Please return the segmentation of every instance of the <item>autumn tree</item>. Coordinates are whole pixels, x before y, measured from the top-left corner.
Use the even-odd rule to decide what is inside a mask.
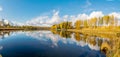
[[[108,26],[110,21],[110,17],[106,15],[107,16],[103,16],[104,24],[104,26]]]
[[[86,20],[83,21],[84,27],[84,28],[88,28],[88,21]]]
[[[103,18],[99,18],[98,21],[98,25],[101,27],[103,24]]]
[[[113,27],[115,23],[114,16],[112,16],[114,15],[110,16],[110,26],[112,26]]]
[[[80,33],[77,32],[74,34],[76,41],[80,41],[81,40]]]
[[[66,30],[67,29],[72,29],[72,22],[66,22],[67,26]]]
[[[77,20],[75,23],[75,27],[76,29],[80,29],[81,21],[82,20]]]
[[[91,27],[95,28],[97,25],[97,18],[91,18],[90,22],[91,26]]]

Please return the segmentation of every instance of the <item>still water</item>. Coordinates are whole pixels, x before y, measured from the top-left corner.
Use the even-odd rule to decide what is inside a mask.
[[[103,53],[100,49],[103,42],[108,41],[109,43],[109,39],[97,37],[98,36],[90,36],[84,35],[80,33],[73,33],[69,32],[65,34],[64,32],[58,32],[58,34],[54,32],[48,31],[3,31],[5,32],[0,32],[0,56],[3,57],[106,57],[104,51]]]

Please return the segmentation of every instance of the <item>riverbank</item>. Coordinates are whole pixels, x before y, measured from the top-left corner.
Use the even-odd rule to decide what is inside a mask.
[[[25,30],[22,28],[0,28],[0,30]]]
[[[60,37],[65,37],[63,38],[67,37],[65,38],[70,38],[70,36],[75,38],[75,39],[79,41],[77,42],[81,42],[81,40],[85,40],[83,41],[86,42],[92,43],[93,46],[98,46],[96,45],[97,43],[99,47],[100,45],[100,49],[102,53],[103,51],[106,55],[106,57],[119,57],[120,55],[120,30],[115,28],[113,29],[102,29],[98,28],[100,29],[96,28],[91,29],[93,28],[86,28],[82,29],[77,29],[79,30],[75,29],[69,29],[65,30],[67,29],[63,30],[63,29],[59,31],[59,29],[57,33],[57,31],[53,31],[53,33],[56,33],[60,35]],[[74,33],[73,36],[70,34],[67,33],[72,32]],[[101,41],[102,37],[104,40],[105,41]],[[108,40],[105,40],[106,39]]]
[[[50,30],[50,28],[48,27],[2,27],[1,26],[0,31],[9,30]]]
[[[67,29],[67,31],[71,32],[75,32],[76,33],[77,32],[85,34],[93,35],[97,35],[101,36],[101,35],[105,37],[106,35],[107,37],[110,36],[109,38],[114,38],[115,36],[120,37],[120,30],[116,29],[78,29],[80,30],[74,29]]]

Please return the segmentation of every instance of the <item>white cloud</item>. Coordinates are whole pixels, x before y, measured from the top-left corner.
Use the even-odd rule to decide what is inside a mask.
[[[109,14],[110,16],[113,15],[115,19],[118,19],[118,25],[120,25],[120,13],[114,12]]]
[[[94,11],[89,14],[90,15],[83,13],[84,14],[72,15],[65,15],[61,17],[59,15],[59,11],[55,11],[54,9],[53,14],[54,15],[50,18],[49,16],[40,16],[36,18],[34,18],[26,22],[28,26],[29,25],[43,26],[50,26],[54,24],[57,24],[64,21],[68,21],[72,22],[72,24],[73,26],[76,21],[77,20],[83,20],[90,19],[96,17],[98,18],[104,16],[103,12],[101,11]],[[120,13],[114,12],[107,15],[113,15],[116,17],[114,18],[120,19]]]
[[[105,15],[101,12],[103,11],[93,11],[89,16],[89,18],[88,19],[96,17],[98,18],[103,16]]]
[[[101,17],[105,15],[101,12],[103,11],[93,11],[90,15],[84,14],[86,13],[80,14],[79,14],[76,16],[71,16],[70,18],[73,23],[73,26],[76,21],[77,20],[85,20],[90,19],[95,17],[99,18],[97,17]]]
[[[47,21],[47,23],[53,25],[53,24],[57,24],[61,21],[59,15],[59,11],[54,11],[54,13],[51,19]]]
[[[22,23],[15,21],[10,21],[12,22],[8,21],[10,22],[12,26],[22,26],[26,24]]]
[[[70,19],[72,20],[70,20],[72,23],[73,26],[74,24],[76,21],[77,20],[84,20],[88,19],[88,15],[84,13],[83,14],[79,14],[76,16],[71,16]]]
[[[59,11],[55,11],[54,9],[53,13],[54,11],[52,18],[51,18],[47,16],[40,16],[36,18],[33,18],[32,20],[25,22],[28,24],[26,25],[30,25],[43,26],[50,26],[54,24],[59,24],[57,23],[61,22],[59,15]]]
[[[33,18],[33,19],[26,22],[27,25],[31,25],[40,26],[41,25],[42,26],[46,25],[46,21],[50,20],[49,19],[49,17],[47,16],[39,16],[41,17]]]
[[[73,15],[69,17],[70,19],[70,23],[71,21],[73,26],[75,22],[75,21],[79,19],[75,18],[77,17]]]
[[[3,11],[3,9],[0,5],[0,11]]]
[[[77,17],[77,19],[79,19],[83,20],[88,19],[88,15],[84,13],[83,14],[79,14]]]
[[[63,21],[68,21],[68,17],[70,17],[68,15],[64,15],[63,17]]]
[[[114,12],[109,14],[109,15],[113,15],[115,18],[120,19],[120,13]]]

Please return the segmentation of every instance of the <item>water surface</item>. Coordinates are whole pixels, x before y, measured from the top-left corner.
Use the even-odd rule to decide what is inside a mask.
[[[59,34],[55,34],[54,32],[48,31],[8,31],[4,32],[0,32],[0,53],[2,57],[105,57],[105,53],[100,51],[100,45],[105,41],[109,41],[109,39],[106,39],[95,36],[89,36],[89,37],[86,35],[79,33],[74,33],[68,32],[67,34],[63,32],[59,32]]]

